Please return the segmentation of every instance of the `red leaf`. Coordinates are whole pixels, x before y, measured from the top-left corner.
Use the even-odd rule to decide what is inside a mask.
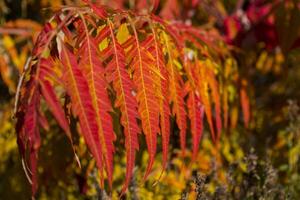
[[[180,9],[179,11],[179,6],[177,0],[166,0],[166,1],[160,14],[164,19],[171,20],[175,18],[175,17],[179,15]]]
[[[198,62],[197,64],[197,68],[199,77],[197,81],[198,90],[203,104],[207,119],[210,128],[212,139],[215,143],[216,141],[216,137],[213,122],[213,118],[212,114],[210,97],[208,91],[207,74],[206,69],[202,62]]]
[[[105,19],[107,17],[107,13],[105,9],[104,10],[103,6],[101,6],[97,5],[93,3],[92,4],[90,0],[81,0],[84,2],[88,4],[92,9],[95,14],[101,19]]]
[[[214,72],[210,69],[206,71],[207,77],[208,77],[207,80],[212,92],[212,95],[215,106],[215,114],[216,120],[217,134],[217,138],[215,139],[219,140],[222,128],[221,113],[220,97],[219,94],[219,87],[217,82],[215,78]]]
[[[95,119],[96,115],[95,110],[92,103],[92,99],[89,93],[89,89],[88,84],[81,71],[80,70],[76,61],[76,57],[65,46],[62,46],[61,60],[64,67],[64,71],[63,78],[68,94],[71,98],[72,106],[72,110],[75,116],[78,116],[82,134],[91,152],[95,159],[100,172],[103,176],[103,168],[102,149],[98,133],[98,127]],[[100,178],[103,180],[103,177]]]
[[[192,152],[192,160],[195,161],[197,156],[199,145],[203,130],[203,124],[204,108],[201,102],[199,97],[193,92],[190,92],[188,98],[187,104],[188,108],[188,114],[191,124],[191,129],[193,145]]]
[[[55,94],[53,87],[48,80],[41,80],[40,83],[41,88],[41,92],[53,115],[70,140],[71,140],[71,134],[70,132],[68,123],[65,117],[64,112]]]
[[[37,191],[37,159],[38,155],[37,154],[40,147],[41,142],[39,130],[38,125],[38,110],[40,98],[39,100],[39,94],[35,91],[27,108],[25,116],[23,134],[25,135],[20,135],[21,138],[24,143],[25,141],[25,148],[29,150],[30,173],[26,172],[32,177],[30,177],[32,186],[32,195],[34,196]],[[26,155],[27,154],[22,155],[25,157]],[[26,163],[26,157],[25,159],[24,157],[25,161]]]
[[[113,56],[113,58],[107,66],[109,79],[113,82],[113,87],[116,92],[117,97],[115,102],[115,106],[120,108],[121,114],[121,123],[124,128],[125,139],[126,155],[127,162],[126,163],[126,177],[125,182],[122,189],[122,194],[126,191],[132,176],[135,159],[135,151],[139,149],[137,134],[141,131],[137,123],[137,119],[139,116],[137,109],[137,102],[135,98],[132,94],[133,83],[126,69],[125,57],[125,53],[121,46],[116,39],[113,30],[113,24],[109,21],[111,40],[112,43],[110,48],[112,49],[111,53]]]
[[[155,93],[155,88],[158,83],[154,80],[157,80],[157,74],[153,71],[155,67],[155,63],[153,58],[149,52],[140,44],[135,26],[131,20],[130,21],[131,25],[134,32],[135,39],[135,43],[130,50],[127,56],[132,60],[131,69],[134,71],[133,76],[133,80],[137,89],[137,95],[136,97],[139,105],[138,110],[141,117],[142,125],[142,129],[146,137],[146,141],[149,154],[149,160],[147,168],[144,177],[145,180],[150,172],[152,168],[154,161],[156,152],[157,134],[159,131],[159,111],[158,102]]]
[[[171,46],[171,42],[169,37],[165,33],[164,35],[164,44],[165,44],[168,57],[167,69],[169,74],[169,93],[170,97],[169,101],[173,104],[172,110],[173,116],[174,114],[176,118],[176,122],[180,131],[180,144],[183,155],[185,154],[186,138],[186,129],[187,125],[186,118],[186,113],[184,105],[185,105],[184,100],[184,96],[183,81],[176,66],[175,66],[174,62],[176,59],[173,54],[172,48],[175,46]]]
[[[105,163],[106,167],[107,175],[111,187],[112,185],[113,163],[113,156],[114,150],[113,141],[115,140],[115,136],[113,130],[112,119],[109,113],[112,109],[111,103],[108,96],[106,89],[108,84],[105,79],[104,74],[104,69],[97,53],[97,48],[95,42],[91,37],[87,35],[86,39],[81,47],[83,54],[82,59],[79,64],[80,68],[81,68],[84,75],[88,82],[89,89],[92,99],[92,103],[96,113],[96,120],[98,127],[98,133]]]
[[[157,96],[159,103],[160,126],[162,137],[162,158],[163,156],[162,171],[161,176],[163,172],[166,167],[168,158],[168,154],[170,131],[170,113],[169,100],[168,89],[169,81],[168,72],[166,66],[164,62],[164,58],[162,50],[162,47],[158,40],[157,34],[154,28],[152,23],[150,23],[150,26],[152,31],[153,39],[148,43],[150,43],[150,47],[148,49],[155,59],[156,63],[156,67],[159,72],[160,72],[161,76],[162,77],[157,77],[158,79],[158,85],[156,89]]]

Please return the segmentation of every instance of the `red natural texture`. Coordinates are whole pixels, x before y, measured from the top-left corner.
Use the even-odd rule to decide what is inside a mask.
[[[176,15],[177,16],[178,16],[180,11],[179,10],[179,6],[177,1],[171,0],[167,0],[160,15],[164,18],[167,19],[174,19]]]
[[[183,152],[183,156],[185,154],[186,138],[186,126],[187,128],[186,119],[186,112],[184,107],[185,103],[184,102],[184,98],[183,81],[176,66],[174,64],[174,59],[175,59],[173,54],[171,48],[174,48],[174,46],[170,46],[170,38],[168,38],[165,34],[164,36],[164,40],[168,57],[167,68],[169,75],[170,84],[169,87],[170,103],[174,104],[173,105],[172,110],[173,115],[175,115],[177,124],[180,131],[180,145]]]
[[[170,113],[169,100],[168,89],[169,79],[165,64],[163,58],[162,46],[161,45],[158,41],[157,33],[156,32],[153,26],[153,24],[151,24],[151,30],[153,35],[151,43],[153,43],[153,46],[152,46],[148,49],[156,61],[156,67],[159,72],[160,72],[161,76],[162,77],[158,77],[158,84],[156,92],[159,103],[160,128],[161,129],[162,141],[162,161],[163,159],[162,167],[163,171],[166,167],[166,166],[168,158],[168,152],[170,136]]]
[[[116,97],[115,107],[120,108],[121,114],[121,118],[120,122],[124,128],[125,139],[126,155],[127,162],[126,167],[126,178],[122,191],[124,193],[127,188],[132,176],[135,159],[135,151],[139,148],[137,136],[141,131],[137,123],[137,118],[139,118],[139,115],[137,111],[137,102],[135,98],[132,94],[133,83],[129,76],[129,74],[126,69],[125,54],[124,50],[119,43],[116,38],[114,34],[114,28],[112,22],[109,21],[109,26],[111,41],[109,48],[109,55],[113,57],[109,63],[107,67],[108,75],[108,79],[112,81],[114,90],[116,91]]]
[[[41,93],[49,107],[53,115],[56,119],[61,127],[67,135],[70,140],[71,138],[71,134],[69,129],[69,125],[64,114],[64,112],[56,95],[53,87],[50,82],[51,81],[48,81],[45,74],[46,74],[47,72],[44,72],[39,74],[44,74],[42,79],[41,77],[40,81]],[[52,64],[49,60],[43,59],[41,61],[41,70],[44,69],[43,71],[46,71],[46,69],[52,69],[50,68],[54,66],[50,64]],[[52,77],[51,70],[50,72],[49,70],[48,74],[51,74]]]
[[[82,0],[85,2],[89,4],[89,5],[95,13],[96,15],[102,19],[105,19],[107,17],[107,13],[105,9],[101,6],[99,6],[96,4],[90,2],[92,1],[88,0]],[[122,5],[123,3],[123,1],[118,0],[118,2],[121,2],[118,4]]]
[[[106,91],[107,83],[104,77],[104,70],[101,62],[97,54],[97,48],[92,39],[88,38],[82,45],[83,52],[83,56],[79,65],[84,75],[88,82],[90,94],[92,98],[93,107],[96,113],[96,120],[98,127],[98,133],[100,141],[103,154],[103,158],[105,161],[107,175],[111,186],[112,184],[113,162],[113,154],[114,150],[113,145],[114,136],[112,124],[112,120],[108,112],[112,110],[111,104],[108,95]]]
[[[54,91],[53,87],[49,81],[45,80],[40,82],[41,88],[41,92],[52,113],[53,115],[57,120],[62,129],[63,129],[69,138],[70,140],[71,138],[71,136],[68,123],[65,117],[64,112],[58,100]]]
[[[95,122],[96,116],[95,109],[93,108],[92,99],[89,93],[89,88],[87,80],[84,77],[78,66],[76,59],[73,53],[68,50],[67,47],[63,46],[61,56],[62,63],[64,67],[64,71],[63,78],[68,94],[71,98],[72,106],[72,110],[75,116],[78,116],[81,128],[81,132],[89,148],[95,159],[101,175],[103,175],[103,157],[102,148],[99,136],[98,130],[99,128],[96,121]]]
[[[199,66],[198,69],[199,69],[198,73],[199,77],[197,81],[198,82],[197,84],[199,88],[198,90],[200,91],[200,96],[202,100],[204,107],[207,119],[210,129],[213,141],[215,142],[216,140],[216,136],[213,122],[213,118],[212,114],[210,97],[208,91],[208,85],[206,77],[206,70],[204,64],[199,62],[198,65]]]
[[[192,150],[192,160],[195,161],[198,152],[200,140],[202,135],[203,129],[203,123],[204,109],[202,104],[200,100],[200,97],[193,92],[190,92],[188,98],[187,104],[189,112],[188,114],[191,124],[191,129],[193,145]]]
[[[172,125],[175,130],[179,130],[180,147],[183,154],[190,148],[186,146],[188,123],[192,136],[192,159],[195,161],[204,125],[203,118],[205,112],[214,142],[219,139],[222,127],[221,113],[222,109],[227,112],[222,106],[228,104],[220,91],[224,90],[223,86],[218,83],[220,76],[217,69],[222,68],[223,62],[219,55],[221,48],[219,44],[223,42],[219,35],[178,23],[174,24],[167,22],[153,14],[141,15],[131,12],[110,9],[87,1],[88,5],[80,7],[65,7],[45,26],[37,40],[29,65],[21,79],[21,86],[18,91],[16,113],[17,121],[16,128],[19,148],[25,162],[25,170],[32,181],[33,195],[37,189],[37,158],[40,142],[39,127],[48,128],[47,120],[41,112],[40,99],[44,99],[53,116],[72,142],[70,126],[77,127],[94,159],[99,170],[101,187],[104,187],[104,181],[108,180],[110,187],[113,181],[113,161],[115,148],[114,141],[122,137],[119,132],[114,133],[111,112],[120,111],[120,118],[116,114],[114,120],[119,120],[125,138],[126,160],[126,174],[121,193],[125,192],[133,175],[136,153],[139,148],[138,134],[143,133],[147,146],[149,156],[148,165],[144,176],[144,180],[149,175],[152,169],[157,151],[157,142],[161,137],[162,149],[162,173],[167,166],[171,131],[171,117],[175,118],[177,126]],[[249,109],[244,90],[241,93],[243,109],[246,114]],[[249,115],[245,114],[245,121],[249,122]],[[27,164],[33,173],[28,173]],[[69,106],[73,112],[68,111]],[[226,56],[231,56],[228,51]],[[80,126],[74,126],[77,122]],[[29,159],[24,155],[30,155]]]
[[[39,130],[38,125],[38,111],[36,105],[39,104],[39,95],[36,91],[31,98],[31,102],[30,100],[27,110],[28,109],[25,115],[24,130],[23,128],[24,134],[23,132],[24,139],[23,137],[24,146],[28,146],[27,147],[30,151],[29,155],[30,165],[30,171],[28,170],[27,174],[31,174],[32,188],[32,193],[35,193],[37,190],[37,166],[38,150],[40,146],[41,142]]]
[[[133,80],[137,88],[137,92],[136,96],[139,106],[138,110],[142,121],[142,129],[146,137],[146,141],[148,149],[149,155],[149,160],[147,168],[144,177],[145,178],[150,174],[151,169],[154,162],[156,151],[157,135],[159,132],[159,110],[158,103],[155,92],[155,89],[158,85],[157,80],[157,76],[155,66],[155,60],[143,45],[139,41],[135,26],[131,21],[131,25],[134,31],[135,44],[129,51],[127,55],[132,61],[130,68],[134,71],[133,76]]]
[[[207,81],[210,88],[211,88],[212,98],[214,102],[215,106],[216,126],[217,128],[217,141],[220,137],[222,126],[221,115],[221,111],[220,98],[218,88],[219,88],[213,72],[212,69],[208,69],[210,70],[206,71],[207,77]]]

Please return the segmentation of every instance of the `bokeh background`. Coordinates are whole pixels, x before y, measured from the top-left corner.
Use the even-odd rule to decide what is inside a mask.
[[[178,142],[171,140],[173,151],[168,168],[159,182],[155,182],[160,172],[159,167],[160,163],[156,161],[157,169],[146,183],[140,181],[146,166],[147,154],[143,151],[139,151],[135,176],[124,199],[260,199],[300,199],[300,191],[299,159],[300,151],[300,4],[298,0],[177,0],[161,0],[155,13],[170,21],[178,20],[192,25],[211,29],[220,33],[229,46],[236,61],[237,72],[239,76],[238,87],[229,85],[230,95],[241,95],[247,94],[250,107],[250,121],[248,127],[244,124],[241,110],[246,109],[235,103],[230,111],[230,129],[223,132],[219,146],[214,146],[209,137],[209,129],[205,129],[197,161],[190,166],[176,155],[179,154]],[[0,0],[0,172],[0,199],[31,199],[30,186],[24,174],[17,146],[13,115],[14,99],[19,77],[29,56],[35,40],[44,23],[50,18],[52,13],[63,5],[81,5],[82,1],[62,0]],[[75,138],[82,166],[81,170],[76,164],[72,150],[65,136],[57,126],[54,120],[49,120],[49,131],[42,131],[43,143],[39,156],[39,188],[37,199],[106,199],[108,194],[98,186],[95,166],[81,138]],[[100,2],[115,8],[129,8],[139,12],[146,12],[151,6],[151,1],[119,0],[104,0]],[[113,199],[117,198],[121,188],[125,166],[124,152],[116,152],[115,162]],[[235,75],[231,74],[233,80]]]

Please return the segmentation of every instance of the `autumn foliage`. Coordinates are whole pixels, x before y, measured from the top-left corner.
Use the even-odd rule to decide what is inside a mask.
[[[17,94],[16,109],[18,144],[23,160],[25,172],[32,185],[33,194],[37,189],[37,177],[38,153],[41,143],[40,128],[48,129],[48,123],[44,113],[47,107],[68,138],[76,156],[76,149],[73,145],[73,133],[78,132],[83,138],[96,163],[99,173],[101,186],[105,185],[105,179],[111,187],[113,180],[113,161],[115,150],[115,141],[125,137],[124,145],[126,152],[126,174],[122,191],[125,192],[131,179],[135,162],[136,153],[139,149],[140,140],[145,139],[149,156],[148,165],[144,175],[144,180],[151,172],[160,139],[162,147],[162,171],[167,167],[170,138],[174,136],[173,128],[178,126],[181,151],[184,158],[186,148],[192,149],[194,159],[196,158],[202,133],[207,121],[213,141],[217,146],[222,130],[227,130],[229,122],[233,127],[236,119],[229,119],[230,105],[234,102],[229,100],[229,92],[226,87],[232,84],[237,86],[239,79],[236,72],[236,64],[222,38],[214,29],[197,28],[181,23],[171,23],[153,14],[139,14],[135,12],[123,10],[115,10],[96,4],[88,3],[82,7],[72,6],[61,8],[44,27],[38,37],[31,55],[21,79]],[[241,100],[247,126],[249,120],[249,103],[244,79],[241,90]],[[121,134],[116,130],[113,123],[115,117],[122,127]],[[187,146],[186,138],[192,138],[192,147]],[[113,114],[119,112],[120,116]]]

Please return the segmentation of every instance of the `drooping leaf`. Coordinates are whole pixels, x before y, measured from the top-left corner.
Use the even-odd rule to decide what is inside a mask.
[[[114,34],[114,30],[112,22],[108,20],[110,30],[111,46],[109,47],[113,58],[109,63],[107,67],[108,75],[108,79],[112,81],[113,87],[116,92],[117,97],[115,102],[115,106],[120,108],[121,114],[121,123],[124,128],[125,139],[126,155],[126,178],[122,190],[123,193],[128,186],[131,179],[132,174],[135,161],[135,151],[139,148],[137,135],[141,131],[137,123],[139,116],[137,109],[137,102],[134,96],[132,95],[133,83],[125,67],[126,66],[125,59],[125,53]]]
[[[90,150],[96,161],[97,166],[101,174],[103,175],[103,154],[98,132],[98,126],[95,120],[96,116],[95,110],[93,106],[92,99],[89,92],[89,88],[87,80],[85,79],[77,64],[76,58],[73,53],[64,46],[62,48],[61,58],[64,69],[63,79],[67,90],[68,95],[71,97],[72,106],[72,110],[75,116],[78,116],[82,134]],[[103,177],[100,178],[103,180]]]
[[[151,21],[150,23],[151,29],[153,37],[153,41],[149,42],[154,45],[149,47],[149,51],[155,59],[156,61],[156,67],[159,72],[161,75],[161,77],[158,76],[158,84],[156,90],[156,95],[158,99],[159,103],[160,128],[162,137],[162,173],[166,166],[168,158],[168,149],[170,137],[170,115],[169,98],[168,91],[169,79],[165,63],[164,64],[164,59],[162,49],[162,47],[158,40],[159,40],[158,34],[157,33],[154,28],[154,26]]]
[[[19,134],[18,143],[22,143],[23,147],[27,148],[23,149],[22,159],[24,160],[25,164],[25,171],[27,175],[31,182],[32,190],[32,192],[33,196],[37,191],[37,167],[38,151],[40,147],[41,143],[40,135],[39,131],[38,122],[38,110],[37,110],[39,103],[40,99],[39,94],[36,90],[33,95],[28,105],[24,118],[24,126],[22,130],[21,134]],[[27,149],[29,151],[28,153],[23,150]],[[26,157],[27,153],[29,156],[29,158]]]
[[[174,48],[171,44],[169,36],[165,33],[163,33],[164,43],[166,47],[166,53],[168,57],[167,68],[169,74],[169,78],[170,82],[169,87],[170,103],[172,103],[172,112],[176,117],[176,121],[180,131],[180,145],[184,156],[185,151],[186,141],[186,113],[184,105],[184,100],[183,81],[174,63],[175,59],[171,49]]]
[[[56,96],[52,85],[51,85],[49,81],[45,80],[40,82],[41,90],[41,92],[52,113],[57,120],[62,129],[63,129],[69,138],[70,140],[71,138],[71,137],[68,123],[65,117],[64,112],[60,104],[59,105],[59,101]]]
[[[219,140],[221,132],[222,127],[221,114],[221,107],[220,102],[219,89],[218,84],[215,78],[214,71],[213,73],[212,68],[207,68],[206,74],[207,80],[207,82],[211,90],[212,96],[213,101],[215,105],[215,114],[216,122],[217,134],[217,138],[215,139]],[[210,61],[206,61],[206,66],[208,66],[212,67],[212,63]]]
[[[193,145],[192,148],[192,160],[195,162],[198,151],[199,145],[203,130],[203,124],[204,108],[200,100],[200,97],[196,94],[194,92],[190,92],[188,98],[187,102],[188,110],[188,116],[190,120]]]
[[[43,97],[48,107],[62,129],[70,137],[70,126],[67,119],[75,117],[79,130],[87,146],[95,160],[100,173],[100,183],[102,187],[106,179],[112,187],[114,148],[115,137],[110,112],[120,110],[120,119],[121,131],[125,136],[126,162],[126,175],[122,190],[122,195],[126,190],[132,178],[135,162],[136,152],[139,148],[138,133],[142,132],[146,142],[149,158],[144,179],[149,175],[152,169],[157,149],[157,134],[161,133],[162,145],[162,173],[167,166],[170,141],[170,118],[174,117],[177,125],[174,130],[179,130],[179,141],[183,156],[186,148],[192,148],[192,160],[196,158],[203,127],[203,113],[205,113],[214,143],[219,140],[222,126],[221,114],[229,112],[229,95],[222,91],[229,83],[223,84],[218,81],[223,79],[218,72],[222,72],[223,59],[219,47],[222,39],[206,30],[175,22],[167,22],[153,14],[145,15],[140,15],[134,12],[110,9],[87,0],[87,5],[80,7],[65,7],[57,13],[43,29],[33,51],[33,55],[17,92],[20,98],[17,102],[17,121],[18,142],[21,152],[30,151],[32,160],[31,168],[36,168],[38,148],[38,132],[34,132],[39,126],[47,127],[46,119],[42,114],[38,98]],[[192,147],[185,147],[188,139],[186,133],[188,124],[190,127]],[[230,119],[232,124],[236,123],[237,116],[237,109]],[[245,97],[241,99],[242,108],[247,111]],[[244,86],[239,96],[245,96],[246,89]],[[30,179],[36,178],[36,172],[33,176],[28,172]],[[27,142],[29,138],[33,138],[31,145]],[[231,57],[229,53],[225,49],[227,57]],[[249,121],[247,113],[244,118]],[[65,110],[62,109],[63,99]],[[29,131],[24,132],[26,126]]]
[[[146,141],[149,154],[149,160],[147,168],[144,176],[144,180],[148,176],[152,168],[154,161],[156,152],[157,134],[159,131],[159,111],[158,102],[155,93],[155,89],[157,84],[157,75],[154,71],[155,67],[155,60],[149,51],[141,45],[139,40],[137,31],[132,21],[130,21],[132,28],[134,32],[135,42],[130,50],[127,55],[132,61],[130,66],[133,71],[133,80],[137,89],[136,97],[138,104],[138,110],[141,118],[142,124],[142,129],[146,137]]]
[[[101,144],[103,155],[105,162],[108,179],[112,187],[113,160],[113,151],[114,153],[113,141],[115,140],[115,136],[113,132],[112,120],[109,114],[112,109],[110,101],[108,95],[106,91],[107,85],[104,75],[104,69],[97,54],[97,49],[93,39],[89,36],[86,41],[87,42],[81,45],[84,49],[83,57],[79,64],[88,82],[93,104],[96,114],[96,120],[98,127],[98,132]]]
[[[206,75],[206,71],[205,67],[202,62],[198,61],[197,66],[199,78],[198,77],[197,84],[198,90],[204,106],[204,108],[209,126],[210,128],[212,138],[214,142],[216,142],[216,138],[214,126],[213,122],[213,118],[212,114],[210,97],[209,94],[208,89],[208,84]]]
[[[46,69],[46,68],[50,68],[51,70],[51,65],[53,64],[50,60],[42,59],[41,62],[40,66],[41,70],[40,74],[41,78],[40,77],[39,84],[41,89],[41,93],[43,97],[48,105],[50,109],[50,110],[58,122],[61,127],[67,135],[70,140],[71,138],[71,134],[69,129],[69,125],[65,117],[64,112],[56,95],[53,87],[51,83],[47,79],[45,73],[42,72],[47,70]]]

